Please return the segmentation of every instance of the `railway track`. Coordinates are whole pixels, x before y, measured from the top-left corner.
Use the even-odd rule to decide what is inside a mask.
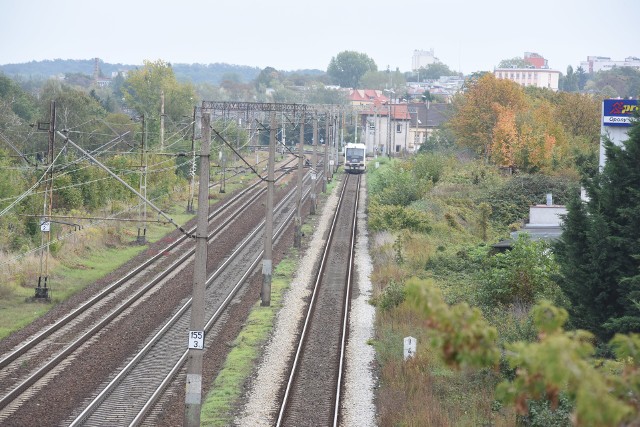
[[[347,175],[342,189],[338,206],[329,233],[304,323],[302,329],[281,404],[276,426],[303,426],[338,425],[344,367],[354,256],[360,176]]]
[[[57,374],[68,368],[77,357],[75,353],[91,345],[110,329],[116,329],[115,324],[130,315],[140,306],[153,299],[152,295],[160,293],[164,283],[176,282],[176,276],[184,276],[184,266],[193,254],[192,242],[183,237],[177,237],[136,269],[108,286],[101,292],[42,332],[31,337],[28,342],[3,355],[0,361],[0,389],[5,391],[0,399],[0,423],[18,413],[43,388],[55,380]],[[236,234],[229,230],[234,221],[244,217],[251,200],[256,201],[265,190],[256,184],[240,194],[211,213],[209,219],[214,230],[209,235],[209,240],[222,234]]]
[[[163,392],[183,366],[187,357],[185,333],[189,328],[191,299],[188,299],[176,313],[147,343],[70,424],[71,427],[82,426],[140,425]],[[205,332],[209,346],[215,343],[215,335],[211,329],[226,315],[225,310],[250,274],[255,270],[262,258],[263,231],[264,221],[250,234],[215,272],[207,279],[206,312],[207,321]],[[289,207],[296,191],[291,191],[275,209],[274,221],[278,225],[274,235],[274,240],[278,238],[290,222],[294,213]],[[240,258],[242,269],[228,268],[232,263],[237,263]]]

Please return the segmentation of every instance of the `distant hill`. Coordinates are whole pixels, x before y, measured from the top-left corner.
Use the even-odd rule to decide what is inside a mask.
[[[91,59],[85,60],[55,59],[53,60],[33,61],[25,63],[0,65],[0,72],[11,77],[22,76],[28,78],[45,78],[70,73],[79,73],[93,76],[95,60]],[[208,64],[186,64],[174,63],[172,67],[178,80],[183,81],[190,81],[194,83],[205,83],[219,84],[225,75],[236,74],[242,82],[249,82],[255,79],[259,74],[261,69],[257,67],[220,63]],[[99,64],[101,73],[105,77],[111,77],[113,72],[136,69],[143,65],[119,64],[113,64],[100,61]],[[284,73],[294,73],[308,75],[320,75],[325,72],[321,70],[299,70],[295,71],[288,71]]]

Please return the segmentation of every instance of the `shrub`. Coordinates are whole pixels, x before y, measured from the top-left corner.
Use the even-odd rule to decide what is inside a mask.
[[[396,282],[392,281],[384,288],[382,292],[378,297],[373,300],[374,305],[380,308],[381,310],[386,311],[393,308],[398,306],[404,301],[406,296],[403,284]]]
[[[556,304],[566,305],[565,299],[558,285],[554,282],[553,277],[558,275],[558,265],[549,249],[549,245],[543,241],[531,241],[527,234],[521,234],[512,249],[504,253],[500,253],[486,259],[486,268],[480,275],[479,298],[482,304],[489,306],[496,304],[508,305],[521,303],[529,306],[542,299],[547,299],[552,301]]]
[[[411,168],[416,178],[423,181],[430,181],[435,184],[440,180],[448,163],[451,159],[443,154],[429,153],[420,154],[413,158],[411,164]]]
[[[546,203],[546,193],[553,193],[554,204],[565,204],[577,183],[566,178],[554,177],[543,175],[519,175],[507,180],[501,185],[489,191],[487,195],[482,197],[480,201],[488,203],[492,209],[491,219],[505,225],[518,222],[528,217],[529,207],[532,205]]]
[[[381,204],[390,205],[407,206],[414,201],[419,200],[429,187],[430,180],[421,180],[408,168],[403,167],[399,162],[392,162],[387,166],[375,170],[369,174],[368,182],[371,198]]]
[[[374,202],[370,202],[368,210],[368,214],[369,228],[374,231],[391,230],[396,231],[406,229],[417,232],[428,232],[432,229],[429,223],[428,216],[423,212],[407,207],[395,205],[386,205]]]

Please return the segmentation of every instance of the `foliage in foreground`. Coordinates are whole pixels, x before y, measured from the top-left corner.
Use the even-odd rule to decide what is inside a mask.
[[[640,394],[640,383],[637,379],[640,372],[640,335],[617,335],[610,343],[617,357],[617,361],[598,362],[594,358],[593,335],[586,331],[564,331],[563,327],[568,317],[566,310],[554,307],[551,303],[544,301],[532,308],[534,323],[538,331],[538,342],[517,342],[506,345],[504,351],[507,362],[514,371],[514,380],[504,380],[497,388],[497,397],[505,403],[514,404],[519,414],[529,415],[529,401],[549,400],[553,410],[558,407],[561,392],[566,392],[575,403],[573,416],[577,425],[609,426],[636,420],[640,415],[637,399]],[[428,325],[433,331],[432,346],[439,350],[446,364],[456,369],[468,367],[486,367],[495,369],[502,351],[496,343],[497,335],[496,329],[488,325],[478,309],[469,307],[466,303],[450,306],[445,303],[439,291],[427,282],[414,280],[408,282],[408,300],[426,316]]]

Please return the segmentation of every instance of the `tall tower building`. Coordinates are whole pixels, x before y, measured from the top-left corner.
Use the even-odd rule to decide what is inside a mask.
[[[419,70],[421,68],[425,68],[429,65],[434,63],[439,60],[434,56],[434,50],[432,47],[429,51],[423,50],[414,50],[412,61],[412,70],[415,71]]]

